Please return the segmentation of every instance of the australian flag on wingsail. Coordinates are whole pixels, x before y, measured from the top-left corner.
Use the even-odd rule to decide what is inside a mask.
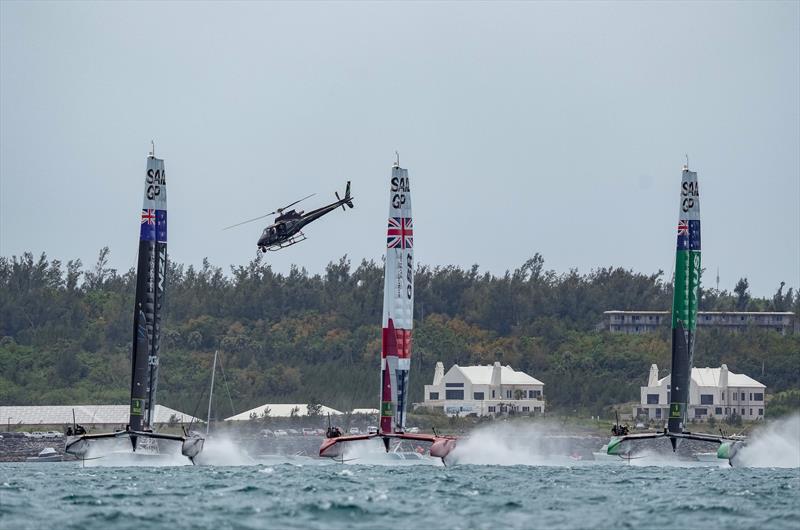
[[[167,242],[167,210],[142,209],[141,218],[140,240],[147,241]]]
[[[680,220],[677,229],[677,250],[701,250],[700,239],[700,220]]]

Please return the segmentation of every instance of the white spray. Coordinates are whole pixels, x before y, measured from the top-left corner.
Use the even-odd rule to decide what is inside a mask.
[[[769,467],[792,468],[800,467],[800,414],[796,414],[784,419],[775,421],[757,430],[749,437],[749,442],[739,451],[733,465],[744,467]]]

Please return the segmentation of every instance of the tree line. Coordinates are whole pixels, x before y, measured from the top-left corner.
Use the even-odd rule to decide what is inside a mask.
[[[167,298],[162,335],[159,402],[192,413],[207,393],[214,350],[221,350],[230,401],[221,386],[215,390],[216,410],[239,412],[267,402],[323,403],[340,409],[377,406],[383,278],[383,263],[364,260],[355,265],[345,255],[315,275],[298,266],[279,274],[261,257],[225,270],[206,261],[199,267],[170,262],[167,271]],[[673,286],[662,270],[649,275],[615,267],[601,268],[582,274],[576,269],[560,273],[545,268],[543,256],[536,254],[519,267],[502,275],[454,266],[418,266],[415,275],[415,326],[411,382],[411,401],[422,401],[423,384],[430,383],[435,363],[489,364],[497,360],[542,379],[550,408],[600,413],[612,403],[637,400],[651,363],[669,369],[669,329],[643,335],[612,334],[603,329],[603,310],[669,310]],[[126,403],[128,398],[135,270],[120,272],[108,266],[109,248],[103,248],[95,264],[86,268],[78,259],[65,263],[29,253],[0,259],[0,404]],[[770,330],[750,329],[743,333],[701,328],[697,336],[696,366],[718,366],[725,361],[733,372],[744,372],[767,385],[769,393],[800,388],[800,334],[783,336]],[[773,297],[752,297],[745,277],[733,291],[701,289],[700,310],[800,311],[800,295],[781,281]]]

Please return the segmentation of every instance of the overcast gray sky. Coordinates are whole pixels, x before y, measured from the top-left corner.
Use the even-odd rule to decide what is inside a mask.
[[[722,288],[731,289],[739,277],[748,276],[753,294],[770,296],[781,281],[800,286],[800,6],[799,2],[623,3],[296,3],[0,2],[0,255],[11,256],[30,250],[64,260],[78,257],[90,265],[103,245],[112,248],[112,265],[125,270],[135,265],[144,168],[151,137],[168,170],[170,258],[199,265],[205,255],[216,265],[242,264],[254,258],[261,222],[222,232],[221,228],[316,192],[302,207],[319,207],[352,179],[356,209],[332,214],[305,230],[310,240],[267,257],[282,272],[294,262],[315,273],[342,255],[380,259],[384,248],[390,167],[397,148],[412,180],[416,260],[430,265],[478,265],[497,274],[517,267],[538,250],[556,271],[618,265],[647,273],[673,269],[680,171],[686,152],[700,179],[705,276],[708,285],[719,267]]]

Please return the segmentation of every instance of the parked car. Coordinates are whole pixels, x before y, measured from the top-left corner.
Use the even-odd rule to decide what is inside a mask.
[[[295,436],[300,435],[300,431],[293,429],[289,428],[291,429],[286,429],[286,432],[289,434],[287,435]]]
[[[374,426],[368,426],[367,431],[368,434],[377,434],[378,432],[378,428]]]
[[[268,429],[262,429],[260,432],[262,436],[266,438],[270,437],[274,437],[276,435],[272,430]]]
[[[410,427],[407,432],[412,434],[416,434],[420,432],[420,429],[417,427]]]
[[[357,427],[353,427],[349,429],[349,434],[356,435],[360,434],[360,430]]]
[[[288,435],[287,431],[280,429],[274,431],[274,436],[277,437],[281,437],[288,436]]]
[[[302,431],[303,436],[313,436],[316,434],[314,429],[310,428],[303,428]]]
[[[63,437],[63,434],[59,432],[55,431],[48,431],[44,433],[44,437],[47,438],[58,438]]]
[[[315,429],[315,434],[321,436],[325,436],[326,432],[325,429],[317,428],[319,429]]]

